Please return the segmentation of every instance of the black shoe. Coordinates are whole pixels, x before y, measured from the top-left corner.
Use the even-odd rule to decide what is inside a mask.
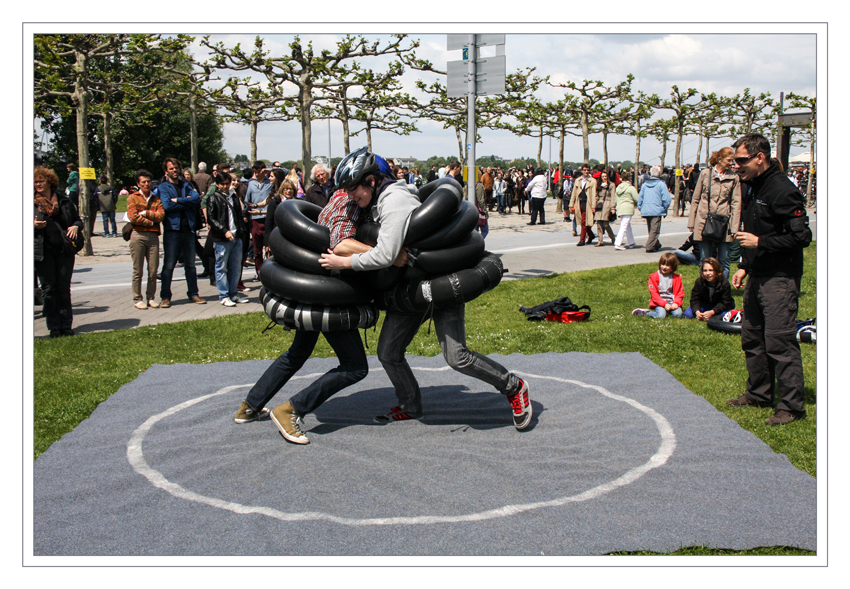
[[[210,273],[206,270],[200,274],[197,275],[197,278],[208,278],[210,275]]]
[[[533,222],[529,222],[529,223],[526,224],[528,225],[535,225],[537,224]]]
[[[577,246],[582,246],[586,245],[586,242],[582,241],[581,241],[577,243]]]

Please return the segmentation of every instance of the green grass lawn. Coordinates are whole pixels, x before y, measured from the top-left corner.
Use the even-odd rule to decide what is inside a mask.
[[[773,413],[771,409],[729,407],[724,401],[743,393],[747,375],[739,337],[709,330],[704,323],[691,320],[657,319],[630,316],[633,308],[648,306],[647,277],[658,265],[650,263],[505,282],[467,305],[466,315],[468,347],[482,353],[607,352],[639,352],[669,372],[689,390],[706,399],[716,408],[767,443],[775,452],[786,454],[795,466],[816,477],[817,370],[815,345],[802,344],[808,418],[782,427],[765,426],[764,419]],[[153,364],[230,362],[275,357],[288,347],[294,334],[276,328],[264,334],[260,333],[269,321],[263,313],[249,314],[53,339],[37,339],[34,343],[34,453],[36,458],[58,439],[90,415],[96,406]],[[531,306],[568,295],[577,305],[590,305],[592,313],[590,322],[568,324],[528,321],[518,307]],[[805,266],[798,318],[816,317],[816,243],[805,249]],[[436,336],[424,325],[407,351],[411,354],[431,357],[440,353]],[[694,265],[681,267],[687,300],[698,271]],[[374,354],[381,322],[375,331],[369,330],[367,353]],[[324,339],[320,338],[315,354],[322,357],[334,355]],[[719,554],[724,552],[699,548],[687,554]],[[773,548],[771,554],[793,554],[802,552]],[[741,305],[742,293],[733,291],[738,309]],[[559,255],[555,251],[540,255]]]

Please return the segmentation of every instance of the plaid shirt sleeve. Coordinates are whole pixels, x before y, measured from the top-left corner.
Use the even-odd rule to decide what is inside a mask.
[[[356,202],[349,200],[347,193],[340,191],[334,195],[329,203],[323,208],[318,220],[318,224],[326,226],[330,229],[330,249],[334,248],[342,241],[348,238],[354,238],[357,228],[362,222],[363,214]]]

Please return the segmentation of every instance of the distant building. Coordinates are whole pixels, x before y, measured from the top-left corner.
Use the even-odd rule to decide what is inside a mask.
[[[406,158],[402,157],[392,158],[396,164],[401,167],[406,167],[410,168],[414,166],[418,158],[411,156]]]

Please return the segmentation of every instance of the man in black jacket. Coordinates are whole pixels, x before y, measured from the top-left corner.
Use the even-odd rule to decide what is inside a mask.
[[[744,293],[744,317],[742,325],[742,344],[749,376],[744,394],[726,402],[734,406],[773,406],[775,392],[779,399],[775,413],[764,422],[769,425],[784,425],[804,416],[804,379],[800,349],[796,337],[797,306],[803,269],[803,250],[812,240],[803,196],[776,164],[770,162],[770,144],[763,135],[749,134],[738,139],[731,147],[735,149],[734,168],[744,184],[742,230],[735,234],[743,249],[742,259],[731,281],[733,287],[740,288],[744,278],[748,277]]]

